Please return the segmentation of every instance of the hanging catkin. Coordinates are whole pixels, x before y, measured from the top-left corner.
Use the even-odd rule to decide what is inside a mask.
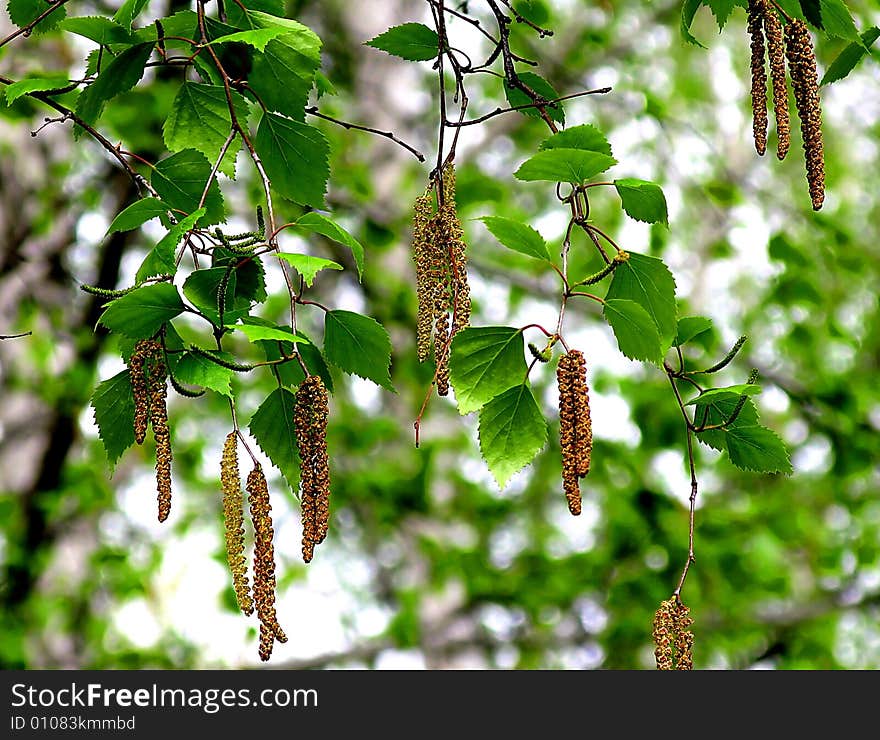
[[[766,150],[768,122],[767,103],[767,80],[765,68],[765,44],[763,28],[764,3],[760,0],[748,0],[748,30],[751,40],[750,46],[751,52],[751,101],[753,117],[753,136],[757,153],[763,156]]]
[[[777,135],[777,159],[784,160],[790,146],[790,121],[785,66],[785,54],[782,25],[778,15],[773,7],[765,0],[760,0],[763,6],[763,17],[767,46],[773,95],[773,104]]]
[[[809,30],[803,21],[796,19],[785,26],[785,45],[798,116],[800,120],[807,178],[813,209],[818,211],[823,206],[825,185],[824,156],[821,126],[821,107],[815,54]]]
[[[654,617],[653,626],[653,638],[655,646],[655,659],[658,670],[691,670],[693,666],[692,650],[693,644],[693,635],[689,628],[693,623],[689,609],[674,596],[668,600],[662,602]]]
[[[144,442],[148,425],[150,404],[149,391],[146,373],[147,360],[154,355],[156,347],[162,348],[155,340],[145,339],[138,342],[134,348],[128,362],[130,381],[134,403],[134,431],[136,444],[140,444]]]
[[[266,661],[270,658],[275,641],[284,643],[288,640],[277,620],[275,609],[275,593],[276,583],[273,539],[274,535],[268,488],[261,466],[257,464],[249,474],[246,485],[255,537],[253,572],[253,598],[258,617],[261,624],[260,633],[259,655],[261,660]]]
[[[429,191],[415,200],[413,211],[413,259],[415,263],[418,304],[417,333],[417,352],[419,361],[424,361],[429,356],[433,339],[433,353],[436,366],[436,384],[439,395],[447,395],[449,390],[449,371],[448,364],[451,339],[469,324],[471,306],[467,274],[467,259],[462,227],[456,211],[456,185],[454,165],[450,163],[443,168],[438,196],[438,206],[435,213],[432,195]]]
[[[562,455],[562,470],[564,489],[570,512],[575,516],[581,513],[581,493],[579,487],[579,479],[587,475],[590,468],[592,444],[592,434],[585,360],[582,353],[576,350],[572,350],[561,356],[557,368],[557,378],[559,397],[560,443]]]
[[[295,435],[300,458],[302,515],[303,530],[302,547],[303,558],[306,563],[310,562],[314,553],[314,547],[325,539],[328,531],[330,482],[326,435],[329,411],[327,390],[320,376],[311,375],[304,379],[297,390],[294,417]]]
[[[226,437],[221,460],[221,478],[227,560],[233,580],[233,586],[239,608],[245,615],[253,614],[253,605],[247,573],[247,566],[244,554],[243,501],[237,454],[237,432],[232,432]]]
[[[154,354],[149,365],[149,373],[150,419],[156,446],[156,471],[158,514],[158,520],[163,523],[170,514],[172,493],[171,482],[171,473],[172,453],[166,403],[167,389],[167,369],[161,352]]]

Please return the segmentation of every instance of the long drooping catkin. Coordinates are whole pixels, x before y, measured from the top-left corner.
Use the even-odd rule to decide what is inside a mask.
[[[432,198],[428,192],[416,199],[414,206],[413,233],[413,258],[416,264],[416,276],[418,303],[417,336],[418,359],[423,362],[429,356],[432,340],[436,367],[436,384],[439,395],[447,395],[449,388],[449,354],[452,337],[469,324],[471,307],[467,273],[467,259],[462,227],[456,211],[456,193],[454,165],[450,163],[443,168],[438,197],[438,206],[435,213]]]
[[[261,660],[266,661],[270,658],[275,641],[286,642],[287,638],[278,622],[275,610],[275,593],[276,583],[273,539],[274,534],[267,483],[261,467],[258,463],[249,474],[246,485],[255,537],[253,572],[253,596],[258,617],[261,624],[259,654]]]
[[[557,369],[557,378],[559,397],[560,441],[564,489],[570,512],[575,516],[581,513],[581,493],[579,487],[579,479],[587,475],[590,468],[592,444],[592,434],[585,360],[582,353],[576,350],[571,350],[560,358]]]
[[[134,348],[128,362],[130,381],[134,403],[134,420],[133,424],[136,444],[140,444],[144,442],[148,425],[150,401],[148,384],[145,372],[147,361],[154,353],[154,345],[159,345],[155,340],[140,340]]]
[[[825,178],[824,167],[824,155],[821,126],[821,107],[815,54],[809,30],[803,21],[796,19],[785,26],[785,45],[798,116],[800,120],[807,177],[813,209],[819,211],[824,201]]]
[[[310,562],[314,553],[314,547],[325,539],[328,531],[330,482],[326,435],[329,411],[327,390],[319,375],[306,377],[297,390],[294,414],[294,423],[297,445],[300,457],[302,516],[303,530],[302,549],[304,562]]]
[[[161,354],[152,358],[149,368],[150,419],[156,446],[156,471],[158,514],[158,520],[163,523],[170,514],[172,493],[171,482],[171,473],[172,453],[166,403],[167,391],[167,369]]]
[[[233,586],[239,608],[245,615],[253,614],[253,605],[247,573],[247,563],[244,555],[243,500],[237,453],[237,433],[233,431],[227,436],[224,444],[221,462],[221,483],[223,495],[223,506],[227,560],[233,580]]]
[[[774,8],[770,6],[767,0],[760,0],[764,7],[763,12],[764,30],[766,38],[773,95],[773,104],[777,134],[777,159],[784,160],[790,146],[790,121],[785,66],[785,54],[782,25],[778,15]]]
[[[753,116],[753,136],[757,153],[763,156],[766,150],[768,122],[767,105],[767,80],[765,68],[765,44],[763,28],[764,5],[761,0],[748,0],[748,30],[751,40],[750,46],[751,52],[751,101]]]
[[[654,653],[658,670],[691,670],[693,666],[692,650],[693,644],[693,635],[689,628],[693,623],[689,609],[674,596],[668,600],[662,602],[654,617],[653,624]]]

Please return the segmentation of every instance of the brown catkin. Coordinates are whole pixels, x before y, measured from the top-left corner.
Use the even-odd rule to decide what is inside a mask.
[[[753,116],[753,136],[757,153],[763,156],[766,150],[768,122],[767,103],[767,78],[765,68],[765,44],[763,28],[764,3],[760,0],[748,0],[748,30],[751,40],[750,46],[751,52],[751,101]]]
[[[248,476],[246,486],[255,536],[253,571],[253,598],[258,617],[261,624],[259,654],[261,660],[266,661],[270,658],[275,641],[286,642],[287,638],[277,620],[275,609],[275,593],[276,583],[273,539],[274,535],[269,496],[266,480],[260,465],[256,464]]]
[[[233,586],[239,608],[245,615],[253,614],[253,605],[247,573],[247,565],[244,553],[243,507],[244,503],[238,464],[237,449],[237,432],[232,432],[226,437],[221,460],[221,479],[227,560],[233,580]]]
[[[571,350],[560,358],[557,369],[557,378],[559,397],[560,441],[564,489],[570,512],[575,516],[581,513],[581,493],[579,487],[579,479],[587,475],[590,468],[592,444],[592,434],[585,360],[583,354],[576,350]]]
[[[790,147],[790,121],[785,66],[785,53],[782,24],[776,11],[766,0],[760,0],[764,6],[763,12],[764,30],[766,37],[773,96],[773,104],[777,134],[777,158],[783,161]]]
[[[655,614],[653,622],[653,634],[655,659],[658,670],[691,670],[693,666],[692,650],[693,644],[693,635],[689,628],[694,623],[690,615],[690,609],[674,596],[668,600],[662,602]]]
[[[329,503],[330,487],[329,464],[327,451],[328,393],[320,376],[310,375],[297,388],[294,415],[295,435],[300,458],[303,535],[302,544],[303,559],[308,564],[314,555],[314,547],[325,539],[329,529]]]
[[[133,425],[136,444],[140,444],[144,442],[148,425],[150,401],[147,378],[145,372],[146,361],[153,353],[152,345],[157,343],[153,340],[141,340],[135,346],[128,363],[132,393],[134,401],[134,420]]]
[[[156,471],[158,514],[158,520],[163,523],[170,514],[172,491],[171,469],[172,453],[166,403],[167,389],[166,380],[168,372],[161,352],[152,357],[149,369],[150,418],[156,447]]]
[[[471,308],[470,294],[467,277],[467,258],[462,226],[456,212],[456,183],[454,165],[450,163],[443,168],[438,194],[438,204],[435,212],[433,199],[429,191],[416,199],[413,210],[413,256],[416,266],[416,282],[418,302],[417,333],[417,353],[419,361],[424,361],[430,354],[432,340],[436,372],[436,387],[439,395],[447,395],[449,391],[449,358],[451,341],[458,332],[469,325]]]
[[[825,188],[824,155],[821,126],[821,107],[815,54],[810,33],[804,21],[797,19],[785,25],[785,46],[796,104],[797,113],[800,120],[807,178],[813,209],[818,211],[823,205]]]

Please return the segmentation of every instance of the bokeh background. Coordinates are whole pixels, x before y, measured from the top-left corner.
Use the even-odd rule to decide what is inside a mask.
[[[715,323],[694,360],[719,357],[741,333],[750,339],[723,379],[743,383],[751,367],[760,369],[762,418],[791,446],[793,476],[743,474],[709,448],[698,449],[697,559],[683,593],[694,619],[697,668],[880,668],[880,325],[879,66],[874,58],[823,91],[828,196],[820,214],[810,208],[797,132],[787,161],[756,157],[751,140],[745,13],[739,8],[721,36],[708,9],[700,10],[693,28],[708,50],[681,43],[679,1],[527,2],[533,17],[558,32],[547,40],[516,26],[513,43],[562,94],[610,84],[613,93],[572,101],[565,107],[568,124],[591,122],[607,132],[619,163],[614,174],[657,180],[670,201],[670,228],[626,220],[613,193],[593,198],[593,218],[626,249],[662,256],[676,276],[681,315],[709,315]],[[299,557],[299,506],[273,467],[270,477],[279,564],[279,617],[291,640],[275,649],[271,668],[651,668],[653,611],[675,586],[687,552],[687,458],[678,408],[660,371],[622,358],[602,318],[586,305],[571,306],[565,333],[587,354],[596,444],[581,518],[567,514],[554,438],[534,463],[500,492],[478,457],[475,417],[460,418],[451,399],[432,401],[416,451],[411,426],[432,371],[416,363],[414,273],[408,250],[410,208],[430,169],[388,141],[314,120],[333,143],[330,206],[367,248],[365,280],[358,285],[353,270],[319,276],[315,293],[323,303],[372,314],[392,333],[394,395],[338,375],[331,407],[332,523],[330,537],[307,568]],[[69,124],[52,124],[32,138],[48,111],[25,99],[8,108],[0,95],[0,333],[32,331],[32,336],[0,343],[0,663],[5,668],[257,667],[255,622],[236,613],[223,550],[218,461],[229,423],[223,398],[178,399],[171,405],[176,509],[166,525],[156,523],[152,445],[128,451],[111,477],[88,403],[94,384],[123,368],[114,341],[94,329],[101,305],[78,284],[126,285],[159,233],[151,227],[103,238],[111,217],[135,197],[127,178],[89,141],[73,142]],[[470,246],[475,325],[553,321],[555,282],[498,245],[475,217],[490,214],[523,217],[558,245],[566,222],[548,187],[516,181],[511,174],[547,133],[539,120],[513,113],[463,131],[458,159],[459,207]],[[339,92],[319,102],[328,114],[395,132],[434,158],[436,133],[431,63],[408,63],[362,45],[392,24],[426,19],[426,4],[410,0],[361,3],[288,1],[287,12],[314,28],[324,41],[324,70]],[[108,107],[99,127],[152,161],[162,152],[161,126],[179,81],[179,72],[154,74]],[[18,39],[0,50],[0,71],[14,78],[47,67],[80,76],[85,49],[51,36]],[[250,224],[259,186],[240,154],[238,181],[223,183],[243,225]],[[482,75],[471,84],[474,115],[504,103],[499,79]],[[250,414],[272,386],[269,374],[238,380],[240,413]],[[350,266],[350,256],[328,242],[296,243],[291,236],[286,248],[306,247]],[[876,3],[849,2],[861,30],[880,23]],[[482,41],[466,24],[450,23],[455,45],[477,52]],[[550,419],[555,419],[552,369],[535,378]],[[270,270],[271,298],[261,315],[282,315],[281,279]],[[822,38],[818,44],[820,75],[845,44]],[[114,3],[72,2],[73,15],[110,11]],[[189,4],[154,0],[141,22]],[[0,37],[12,27],[0,15]]]

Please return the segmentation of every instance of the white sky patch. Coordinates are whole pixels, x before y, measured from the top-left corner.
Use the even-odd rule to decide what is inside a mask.
[[[690,477],[686,467],[686,460],[678,451],[666,450],[658,453],[652,458],[650,468],[653,473],[660,479],[662,491],[685,506],[689,506],[689,499],[691,488]],[[695,504],[698,509],[703,505],[699,495]]]
[[[824,474],[830,469],[833,459],[831,452],[831,445],[826,437],[814,434],[808,441],[797,449],[792,456],[792,463],[795,470],[799,473]]]

